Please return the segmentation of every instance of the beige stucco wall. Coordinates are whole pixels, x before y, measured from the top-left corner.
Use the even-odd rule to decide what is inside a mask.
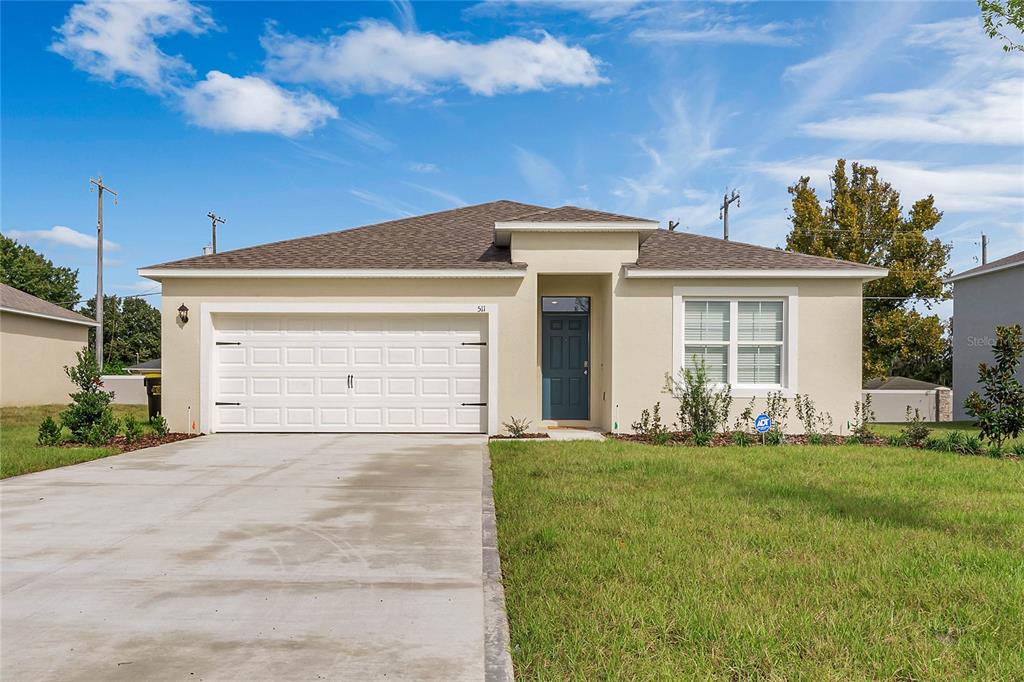
[[[610,429],[615,421],[626,431],[642,410],[661,400],[664,413],[674,413],[673,400],[662,392],[665,373],[673,370],[673,287],[687,285],[797,287],[799,294],[798,390],[811,396],[834,417],[837,432],[851,416],[861,388],[861,284],[859,280],[724,279],[720,280],[625,279],[622,265],[636,260],[638,235],[626,233],[590,234],[541,233],[513,235],[512,258],[529,266],[523,279],[283,279],[166,279],[163,283],[163,410],[173,430],[189,430],[188,414],[199,425],[200,385],[199,311],[203,302],[249,302],[253,301],[351,303],[461,303],[498,306],[498,367],[487,370],[498,382],[498,420],[526,416],[537,428],[550,424],[541,420],[540,295],[591,295],[591,419],[578,424]],[[177,321],[177,308],[184,302],[193,318],[186,326]],[[750,399],[737,397],[734,404],[737,414]],[[794,412],[789,421],[791,431],[800,431]]]
[[[9,406],[67,403],[74,386],[63,371],[64,366],[76,364],[76,353],[84,348],[88,339],[88,326],[7,312],[0,312],[0,405]]]

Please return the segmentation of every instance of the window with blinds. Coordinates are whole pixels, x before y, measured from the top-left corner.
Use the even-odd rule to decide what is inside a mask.
[[[683,320],[683,366],[693,371],[703,363],[710,381],[722,384],[774,386],[781,386],[785,349],[785,310],[783,300],[685,300]]]

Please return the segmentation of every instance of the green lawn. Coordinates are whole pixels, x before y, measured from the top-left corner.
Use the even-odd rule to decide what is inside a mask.
[[[960,422],[930,422],[925,424],[932,430],[932,435],[940,437],[950,431],[959,431],[973,435],[980,435],[980,430],[973,422],[959,421]],[[870,423],[869,428],[880,435],[885,436],[898,434],[906,425],[902,423]],[[1008,439],[1006,443],[1024,442],[1024,434],[1016,439]]]
[[[750,448],[654,447],[625,442],[494,442],[490,444],[501,556],[516,672],[519,679],[888,679],[1024,679],[1024,463],[908,449],[858,446]]]
[[[27,407],[10,407],[0,408],[0,478],[2,478],[74,464],[116,454],[114,448],[67,447],[40,447],[36,445],[38,426],[47,415],[57,418],[58,414],[65,409],[65,405],[46,405]],[[147,421],[147,410],[146,406],[126,405],[112,405],[114,413],[119,419],[130,413],[144,423],[145,433],[151,432]]]

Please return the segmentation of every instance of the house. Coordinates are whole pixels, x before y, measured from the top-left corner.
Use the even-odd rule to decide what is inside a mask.
[[[672,400],[662,392],[666,374],[700,356],[715,380],[732,385],[736,410],[774,390],[807,393],[840,424],[852,417],[854,403],[861,398],[861,311],[863,282],[886,275],[885,269],[661,229],[656,221],[569,206],[550,208],[507,201],[494,202],[145,267],[138,274],[162,283],[163,413],[175,431],[196,424],[200,431],[438,431],[498,433],[510,417],[528,418],[535,429],[559,425],[626,431],[644,408]]]
[[[38,405],[67,402],[70,393],[77,389],[64,372],[64,367],[76,365],[76,353],[87,346],[89,328],[98,326],[94,320],[4,284],[0,284],[0,406]]]
[[[870,396],[876,422],[906,422],[908,406],[912,417],[916,414],[926,421],[950,421],[952,417],[952,392],[947,386],[900,376],[883,377],[867,380],[864,385],[865,397]]]
[[[952,324],[954,420],[971,420],[962,403],[972,391],[980,389],[977,380],[978,365],[982,362],[993,362],[991,348],[995,339],[995,330],[998,325],[1024,324],[1024,251],[982,265],[953,276],[946,281],[953,284],[953,320]],[[1017,377],[1024,382],[1024,366],[1018,368]]]
[[[161,358],[156,358],[133,365],[125,368],[128,373],[132,375],[141,375],[154,374],[159,375],[161,372]]]

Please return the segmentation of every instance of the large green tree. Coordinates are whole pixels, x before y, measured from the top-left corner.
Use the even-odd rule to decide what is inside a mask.
[[[0,282],[55,304],[71,309],[78,301],[78,271],[67,267],[58,266],[30,247],[0,234]]]
[[[935,303],[950,298],[950,293],[941,280],[950,274],[947,268],[950,247],[928,234],[942,218],[931,195],[915,202],[908,212],[904,212],[899,192],[880,178],[876,168],[853,162],[848,171],[846,160],[839,159],[830,177],[831,193],[824,206],[806,176],[787,189],[792,197],[791,230],[787,238],[787,248],[793,251],[859,262],[890,269],[887,277],[869,282],[864,287],[863,315],[864,319],[863,370],[865,379],[906,371],[914,376],[914,368],[931,365],[931,359],[942,357],[945,348],[943,326],[937,315],[921,314],[914,306],[921,303],[929,311]]]
[[[110,373],[139,362],[160,357],[160,311],[140,297],[120,297],[113,295],[104,296],[104,371]],[[82,306],[81,312],[90,317],[95,317],[95,296]],[[90,330],[90,347],[94,340],[94,333]]]
[[[982,15],[984,30],[990,38],[997,38],[1003,42],[1003,50],[1008,52],[1015,51],[1024,52],[1024,41],[1021,36],[1024,31],[1024,0],[977,0]]]

